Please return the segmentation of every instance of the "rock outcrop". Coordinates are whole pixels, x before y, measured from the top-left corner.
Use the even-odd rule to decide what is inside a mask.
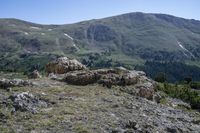
[[[69,84],[78,85],[85,85],[97,83],[107,87],[110,88],[114,85],[123,86],[132,85],[134,86],[133,90],[138,90],[133,94],[137,94],[139,96],[146,98],[150,100],[153,100],[155,96],[154,83],[154,81],[146,77],[146,75],[143,71],[128,70],[122,67],[112,68],[114,69],[108,69],[86,70],[86,67],[80,63],[76,60],[70,60],[66,57],[61,57],[54,61],[47,64],[46,67],[46,71],[52,75],[53,75],[53,79],[59,79],[60,82],[59,74],[63,76],[64,73],[64,77],[63,80]],[[54,75],[53,73],[57,74],[58,75]]]
[[[120,68],[116,68],[114,69],[105,69],[91,70],[77,71],[73,71],[66,74],[64,80],[65,81],[70,84],[79,85],[86,85],[95,83],[102,84],[102,85],[107,87],[110,88],[114,85],[123,86],[131,85],[133,86],[132,90],[124,90],[127,92],[131,94],[134,94],[141,97],[145,98],[149,100],[153,100],[158,101],[157,99],[159,99],[157,95],[156,97],[154,81],[146,77],[145,73],[140,71],[136,71],[132,70],[132,71]]]
[[[67,83],[77,85],[85,85],[95,83],[99,80],[100,76],[101,75],[97,75],[99,74],[92,71],[74,71],[76,72],[71,72],[66,74],[65,79],[64,79]]]
[[[67,73],[64,80],[68,83],[78,85],[85,85],[95,83],[103,84],[105,86],[110,87],[113,85],[124,85],[122,86],[129,85],[133,85],[138,83],[141,81],[151,81],[146,79],[149,79],[147,78],[143,78],[145,77],[143,72],[141,76],[141,72],[135,71],[131,71],[124,69],[114,68],[116,69],[104,69],[92,70],[74,71]]]
[[[49,73],[63,74],[68,72],[78,70],[82,70],[86,69],[86,67],[75,59],[71,60],[69,58],[65,57],[62,57],[58,58],[58,59],[47,64],[45,67],[46,72]]]

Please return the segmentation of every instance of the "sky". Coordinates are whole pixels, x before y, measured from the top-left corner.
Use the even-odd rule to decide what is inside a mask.
[[[171,14],[172,15],[185,18],[200,20],[200,0],[0,0],[0,18],[15,18],[37,23],[44,24],[66,24],[73,23],[86,20],[103,18],[106,17],[113,16],[126,13],[134,12],[157,13]]]

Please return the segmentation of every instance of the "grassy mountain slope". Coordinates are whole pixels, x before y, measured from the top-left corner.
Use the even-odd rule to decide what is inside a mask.
[[[131,14],[127,14],[103,19],[83,22],[75,24],[58,27],[67,32],[73,37],[85,44],[87,44],[85,48],[96,50],[94,49],[108,50],[114,53],[115,52],[124,54],[133,57],[137,56],[143,59],[171,60],[172,59],[176,60],[177,59],[182,60],[194,58],[199,58],[198,52],[197,48],[199,47],[200,38],[199,31],[200,22],[193,20],[188,20],[167,15],[157,14],[129,13]]]
[[[97,67],[115,65],[124,65],[128,67],[133,67],[138,64],[142,65],[147,61],[172,61],[191,62],[194,64],[198,64],[200,57],[200,21],[180,18],[174,16],[162,14],[147,14],[138,12],[136,13],[131,13],[102,19],[86,21],[74,24],[60,25],[41,25],[14,19],[0,19],[0,60],[1,62],[0,69],[25,70],[32,68],[32,67],[42,69],[43,64],[55,57],[65,55],[71,57],[76,57],[88,65]]]

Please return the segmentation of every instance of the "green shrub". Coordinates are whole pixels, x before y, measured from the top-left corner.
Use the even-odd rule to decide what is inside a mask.
[[[195,91],[191,89],[189,85],[181,85],[173,84],[166,83],[162,84],[158,84],[157,86],[157,90],[163,91],[164,92],[169,96],[171,97],[180,99],[186,102],[190,103],[191,107],[194,109],[200,109],[200,97],[198,93],[198,92]]]
[[[186,77],[185,76],[184,81],[186,81],[188,85],[192,80],[192,78],[190,77]]]
[[[200,82],[191,82],[190,85],[191,88],[195,89],[200,90]]]
[[[158,73],[155,77],[155,81],[160,82],[162,83],[166,81],[166,74],[164,73]]]

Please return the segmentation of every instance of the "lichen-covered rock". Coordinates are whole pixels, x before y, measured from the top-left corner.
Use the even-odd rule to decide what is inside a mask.
[[[95,72],[101,75],[103,75],[111,73],[116,73],[117,74],[116,70],[114,69],[96,69],[98,70],[93,70],[93,72]]]
[[[66,74],[64,79],[67,83],[77,85],[86,85],[95,83],[102,84],[102,85],[107,87],[110,88],[114,85],[125,86],[129,85],[133,85],[133,89],[131,90],[124,90],[127,92],[131,94],[134,94],[147,99],[150,100],[159,101],[160,98],[158,94],[157,96],[154,89],[155,88],[154,83],[152,80],[146,77],[144,72],[138,71],[130,71],[125,69],[117,68],[115,69],[102,69],[94,70],[80,71],[76,71],[70,72]]]
[[[145,98],[149,100],[153,100],[154,95],[155,93],[154,89],[154,85],[152,83],[148,82],[147,83],[139,84],[134,87],[139,90],[138,95],[139,96]]]
[[[36,108],[41,107],[46,107],[47,105],[47,103],[43,101],[39,100],[39,98],[28,92],[24,92],[20,93],[17,93],[10,96],[9,99],[11,99],[13,103],[13,108],[14,106],[15,111],[28,111],[32,113],[37,113],[38,109]]]
[[[66,57],[62,57],[58,58],[58,59],[47,64],[45,67],[46,72],[49,73],[63,74],[68,72],[78,70],[82,70],[86,69],[86,67],[75,59],[71,60]]]
[[[138,76],[137,71],[129,71],[123,68],[117,68],[113,69],[107,69],[103,70],[105,69],[96,70],[96,71],[100,76],[101,74],[101,77],[99,83],[104,85],[108,87],[111,87],[113,85],[133,85],[137,83],[138,82],[139,74]]]
[[[111,88],[113,84],[114,85],[121,85],[121,83],[122,79],[121,81],[121,76],[115,73],[108,73],[100,76],[100,80],[98,82],[99,84],[103,84],[103,86],[108,86],[106,87]]]
[[[130,71],[128,72],[123,74],[122,79],[122,84],[125,85],[132,85],[137,83],[138,82],[139,74],[135,71]]]
[[[67,73],[64,80],[68,83],[78,85],[85,85],[95,83],[104,84],[102,85],[106,86],[110,88],[113,85],[124,85],[122,86],[128,85],[132,85],[136,84],[140,81],[145,80],[146,82],[148,78],[144,79],[144,78],[140,78],[141,75],[143,76],[144,74],[139,74],[142,72],[138,73],[137,71],[129,71],[125,69],[120,68],[117,68],[113,69],[104,69],[92,70],[78,71],[74,71]]]
[[[2,78],[4,79],[0,79],[0,87],[7,88],[17,86],[23,87],[21,86],[27,86],[32,85],[32,82],[28,81],[29,80],[15,79],[6,79]]]
[[[78,85],[84,85],[91,84],[97,82],[100,77],[101,76],[96,73],[91,71],[76,71],[74,72],[70,72],[66,74],[65,79],[66,82],[71,84]]]

